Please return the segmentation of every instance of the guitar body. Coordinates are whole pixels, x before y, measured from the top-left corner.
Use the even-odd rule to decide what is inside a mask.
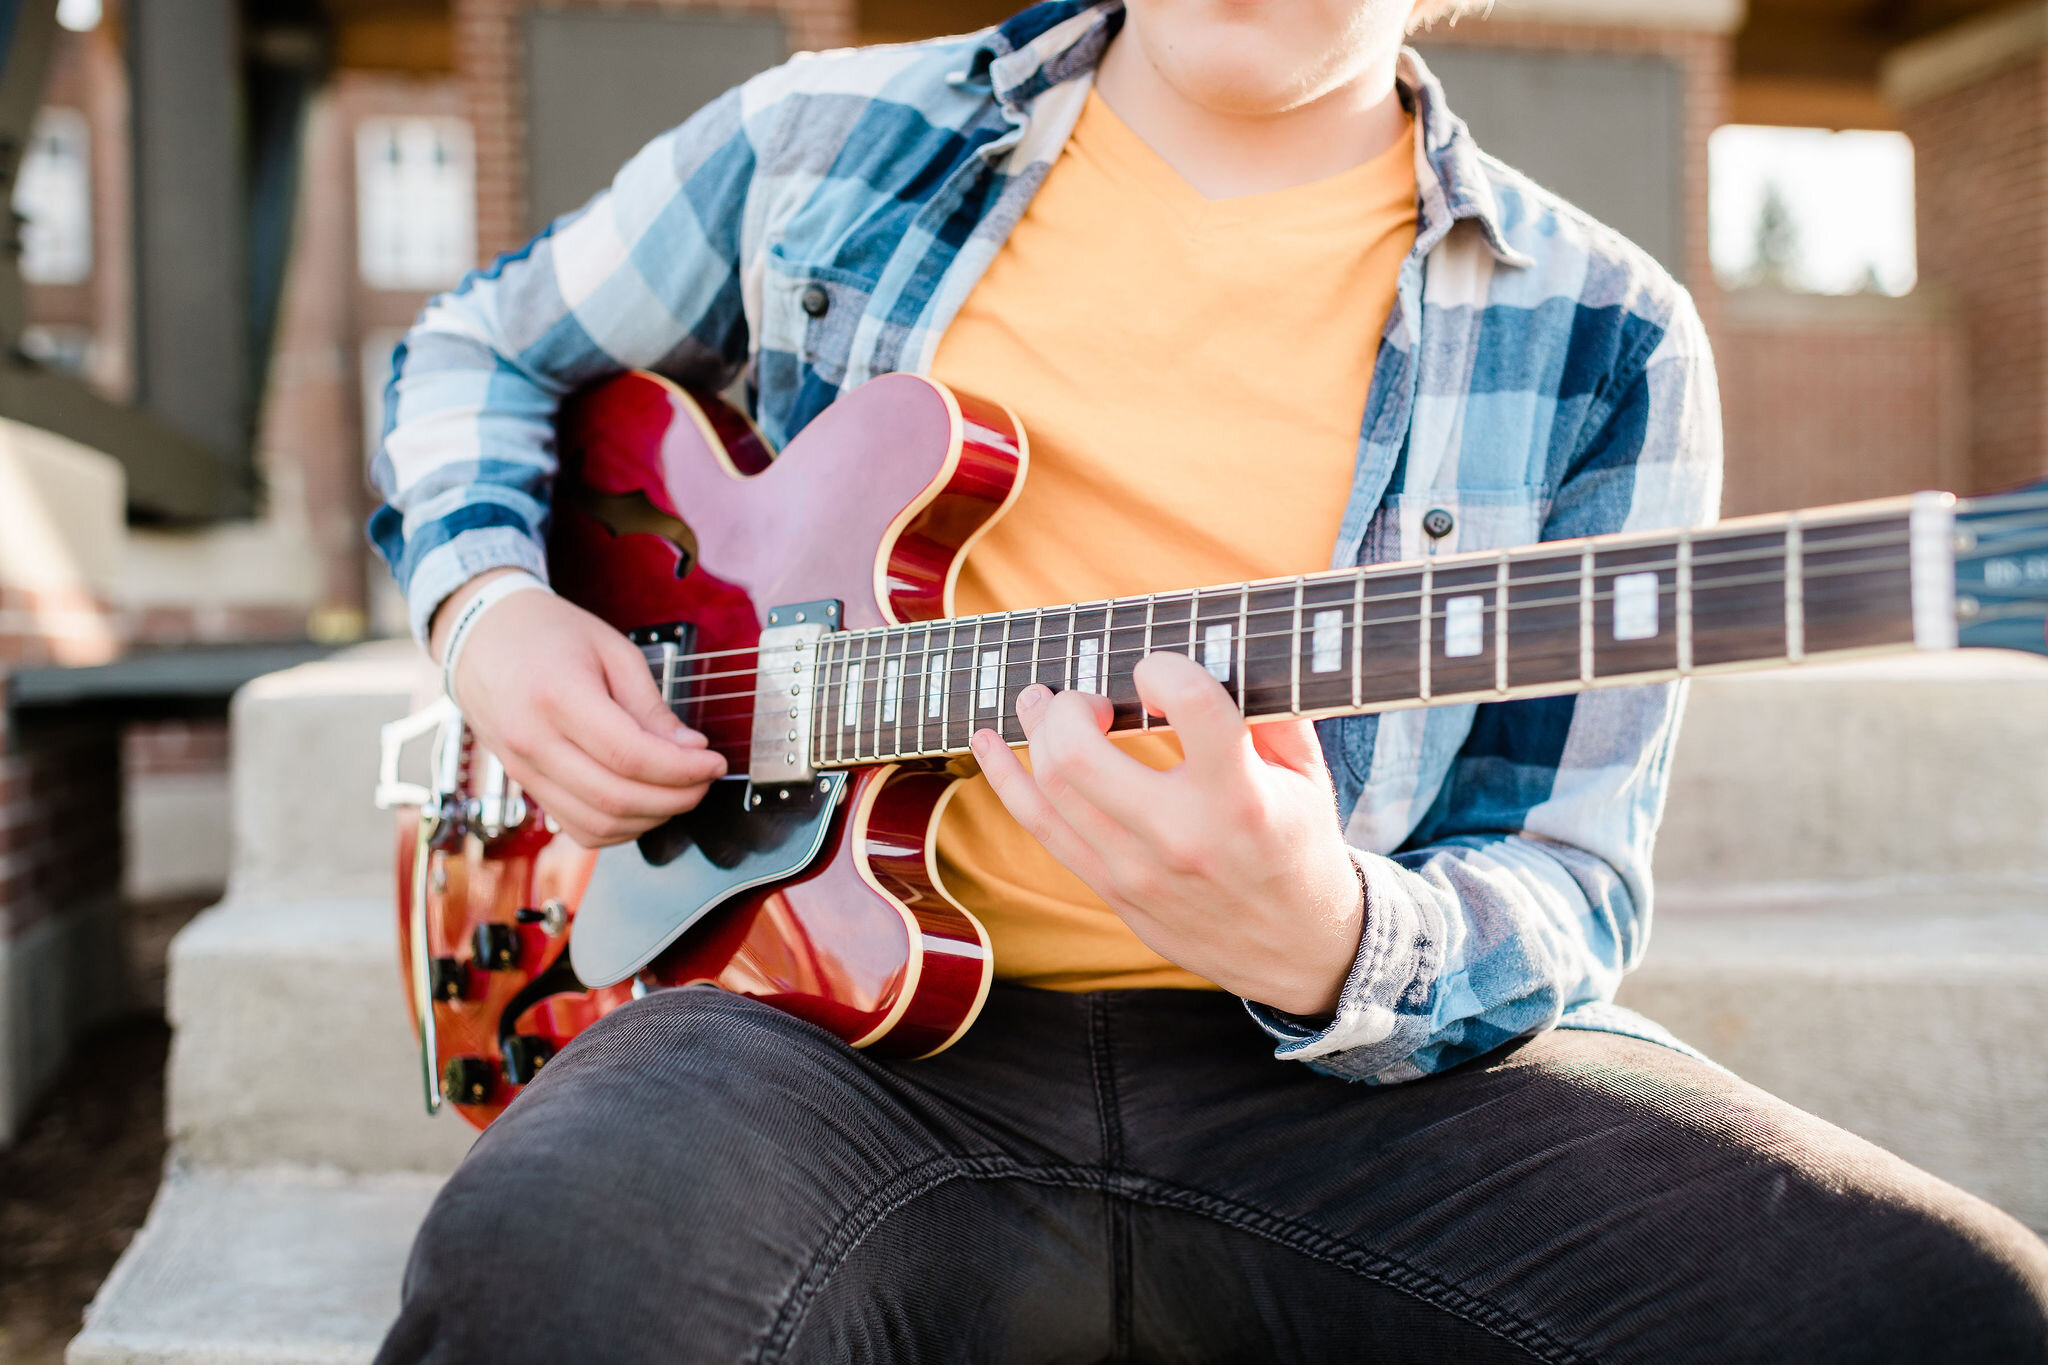
[[[740,413],[639,372],[582,392],[564,412],[548,559],[554,588],[642,644],[658,674],[662,645],[683,659],[676,711],[726,756],[730,773],[698,809],[632,843],[596,855],[550,833],[543,812],[516,799],[503,820],[478,820],[483,760],[463,739],[453,799],[436,819],[401,824],[398,898],[407,980],[431,981],[433,1062],[448,1100],[480,1127],[496,1115],[553,1051],[594,1020],[645,989],[708,982],[813,1021],[854,1045],[912,1057],[949,1047],[977,1016],[993,973],[986,931],[942,889],[932,840],[955,776],[935,763],[876,765],[828,775],[807,788],[749,784],[756,643],[774,608],[834,602],[841,627],[858,628],[948,616],[953,578],[967,549],[1021,489],[1026,457],[1023,432],[1011,413],[911,375],[885,376],[840,399],[774,459]],[[422,913],[432,970],[414,977],[415,908]]]

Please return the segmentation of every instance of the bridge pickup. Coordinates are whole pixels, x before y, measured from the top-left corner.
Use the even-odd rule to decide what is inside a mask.
[[[758,645],[755,702],[748,775],[754,787],[813,782],[817,774],[811,749],[819,640],[841,625],[842,611],[839,601],[818,601],[771,608]]]

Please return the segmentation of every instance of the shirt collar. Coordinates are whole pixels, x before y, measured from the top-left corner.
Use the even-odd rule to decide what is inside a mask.
[[[1413,48],[1403,48],[1396,76],[1408,97],[1418,126],[1419,248],[1429,250],[1460,220],[1473,219],[1492,253],[1505,265],[1532,266],[1533,258],[1509,244],[1502,207],[1478,147],[1463,121],[1449,109],[1439,82]],[[1066,81],[1091,74],[1124,20],[1123,0],[1051,0],[1024,10],[991,31],[975,52],[965,79],[989,82],[993,96],[1014,121],[1023,122],[1037,96]]]

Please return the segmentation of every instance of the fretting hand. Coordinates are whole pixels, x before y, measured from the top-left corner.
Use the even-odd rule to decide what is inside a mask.
[[[1134,675],[1141,702],[1174,727],[1186,759],[1172,770],[1155,771],[1123,752],[1106,737],[1112,714],[1108,699],[1083,692],[1027,687],[1017,696],[1017,714],[1029,742],[1029,770],[992,730],[977,731],[972,748],[993,788],[1014,819],[1113,908],[1147,945],[1168,959],[1240,996],[1301,1016],[1332,1012],[1361,941],[1362,887],[1336,820],[1332,787],[1311,722],[1295,720],[1248,726],[1227,691],[1198,664],[1181,655],[1158,653],[1140,661]]]
[[[455,688],[465,719],[486,747],[575,843],[591,848],[623,842],[696,805],[727,766],[702,735],[675,720],[638,648],[596,616],[551,593],[524,592],[504,598],[474,623],[460,656]],[[447,631],[463,602],[493,574],[469,583],[437,611],[432,653],[441,658]]]

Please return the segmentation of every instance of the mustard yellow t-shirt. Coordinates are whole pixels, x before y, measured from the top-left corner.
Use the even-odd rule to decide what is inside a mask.
[[[1287,575],[1325,569],[1352,479],[1363,408],[1400,266],[1414,243],[1417,198],[1412,134],[1369,162],[1309,185],[1228,200],[1205,200],[1092,93],[1063,154],[942,340],[932,374],[950,386],[1005,401],[1024,421],[1030,449],[1027,484],[1005,517],[973,547],[958,578],[955,607],[962,614],[1074,602]],[[1211,985],[1156,955],[1093,893],[1020,829],[981,778],[962,784],[940,821],[937,856],[947,888],[988,927],[999,978],[1065,990]],[[1170,734],[1121,738],[1127,750],[1158,769],[1181,760]]]

